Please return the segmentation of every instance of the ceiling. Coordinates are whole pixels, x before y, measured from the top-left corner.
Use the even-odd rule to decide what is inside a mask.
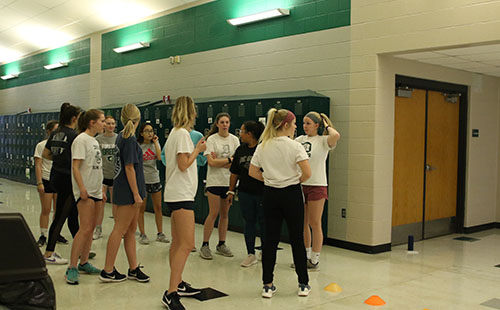
[[[208,2],[195,0],[68,0],[0,0],[0,63],[13,61],[23,56],[40,50],[62,46],[73,40],[90,34],[99,31],[140,20],[152,15],[188,4],[195,5],[200,2]]]
[[[423,52],[394,55],[395,57],[407,59],[421,62],[431,64],[472,72],[498,77],[500,77],[500,44],[493,44],[489,45],[474,46]]]

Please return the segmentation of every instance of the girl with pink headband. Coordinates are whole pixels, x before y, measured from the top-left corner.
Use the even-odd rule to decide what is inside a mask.
[[[310,289],[307,268],[307,260],[303,237],[304,215],[304,207],[300,183],[306,181],[311,175],[308,156],[301,144],[292,139],[296,128],[296,119],[293,113],[285,109],[277,110],[273,108],[269,110],[266,128],[260,138],[261,144],[257,148],[252,158],[249,170],[249,176],[264,182],[264,190],[263,201],[265,228],[265,241],[262,254],[263,284],[262,297],[271,298],[276,291],[276,287],[273,282],[273,273],[276,260],[276,254],[281,232],[282,222],[286,221],[299,284],[298,289],[298,296],[308,296]]]

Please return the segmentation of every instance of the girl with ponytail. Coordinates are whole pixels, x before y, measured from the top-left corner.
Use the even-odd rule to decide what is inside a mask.
[[[308,155],[312,171],[312,177],[302,184],[302,188],[304,196],[305,205],[304,239],[308,259],[307,264],[310,271],[319,270],[319,257],[323,242],[323,237],[321,221],[325,200],[328,199],[328,191],[325,164],[330,150],[334,149],[341,135],[333,128],[332,123],[326,115],[312,111],[305,115],[303,121],[303,127],[305,134],[296,138],[296,141],[302,144]],[[311,244],[311,229],[312,231],[312,247]]]
[[[98,274],[102,271],[95,267],[88,261],[92,240],[92,235],[95,225],[95,216],[96,204],[106,199],[101,186],[103,177],[102,168],[102,157],[98,142],[94,137],[98,133],[102,133],[104,125],[104,112],[96,109],[91,109],[81,114],[79,121],[79,129],[81,133],[75,139],[71,147],[72,159],[72,184],[73,192],[79,212],[80,222],[80,228],[74,239],[72,244],[70,265],[67,269],[65,276],[67,283],[72,284],[79,284],[79,272],[91,274]]]
[[[116,141],[117,153],[115,163],[115,167],[114,188],[112,201],[117,206],[115,214],[115,224],[108,240],[107,247],[105,266],[100,275],[100,280],[104,282],[120,282],[127,279],[127,275],[122,274],[117,271],[114,266],[117,254],[122,238],[124,239],[124,245],[129,264],[128,279],[134,279],[140,282],[148,282],[150,278],[142,272],[137,260],[135,234],[138,217],[138,211],[146,194],[143,164],[142,151],[135,137],[135,132],[139,124],[141,115],[139,110],[134,104],[128,104],[122,108],[121,115],[121,120],[124,126],[123,131],[118,134]]]
[[[301,144],[291,139],[296,128],[296,119],[293,113],[285,109],[277,110],[273,108],[269,110],[267,124],[261,138],[262,143],[258,145],[252,158],[249,170],[249,176],[264,182],[263,204],[265,225],[265,241],[262,254],[263,284],[262,297],[270,299],[277,290],[273,283],[273,273],[275,265],[277,248],[280,238],[283,219],[287,223],[289,238],[292,247],[293,257],[298,277],[298,296],[308,296],[311,288],[308,284],[307,262],[303,236],[304,214],[304,207],[300,182],[305,182],[311,175],[308,156]]]
[[[42,154],[43,159],[53,160],[52,168],[50,174],[50,186],[57,192],[56,208],[54,218],[49,230],[49,235],[45,252],[44,257],[47,264],[67,264],[68,260],[63,258],[54,252],[56,243],[60,237],[60,233],[65,222],[68,218],[68,227],[74,239],[79,229],[78,212],[73,194],[71,178],[71,170],[72,160],[71,147],[74,140],[77,136],[76,128],[79,116],[81,112],[81,109],[68,103],[63,103],[60,110],[60,116],[59,127],[50,134]]]

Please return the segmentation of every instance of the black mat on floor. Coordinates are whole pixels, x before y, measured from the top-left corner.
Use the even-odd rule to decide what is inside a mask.
[[[228,295],[224,293],[211,288],[203,288],[200,293],[192,297],[200,301],[204,301],[217,298],[228,296]]]
[[[468,237],[463,236],[461,237],[454,238],[454,240],[464,241],[471,242],[479,241],[480,239]]]
[[[258,250],[262,250],[262,246],[256,246],[255,249]],[[278,247],[277,250],[283,250],[283,248]]]
[[[493,299],[492,299],[480,304],[480,305],[488,307],[495,309],[500,309],[500,299],[495,298]]]

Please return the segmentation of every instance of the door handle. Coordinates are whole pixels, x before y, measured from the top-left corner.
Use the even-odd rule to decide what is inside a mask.
[[[425,166],[425,170],[428,171],[432,171],[437,169],[437,168],[432,166],[428,164]]]

